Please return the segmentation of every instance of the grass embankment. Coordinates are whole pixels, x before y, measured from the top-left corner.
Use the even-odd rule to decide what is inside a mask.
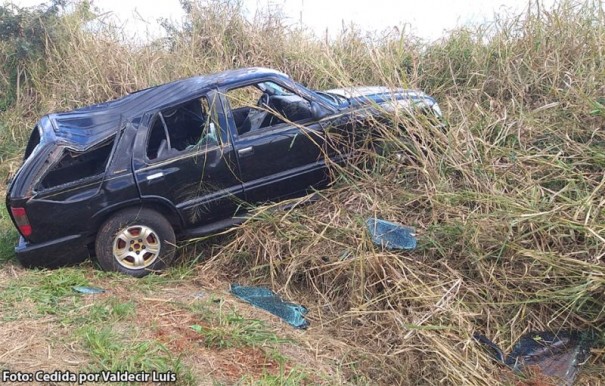
[[[275,67],[314,88],[375,84],[422,89],[438,99],[450,126],[445,134],[417,122],[407,122],[403,137],[394,128],[405,118],[393,115],[393,124],[381,128],[390,140],[386,155],[364,154],[366,167],[335,168],[335,185],[321,193],[320,202],[284,213],[258,208],[258,217],[227,235],[185,249],[186,260],[199,259],[201,263],[177,267],[166,275],[138,281],[97,272],[89,266],[48,272],[22,271],[9,257],[15,234],[2,211],[0,249],[2,258],[3,320],[19,326],[24,337],[44,327],[58,336],[45,338],[49,344],[82,356],[75,369],[177,369],[183,382],[198,383],[211,379],[223,382],[397,384],[514,384],[471,338],[479,330],[509,350],[518,337],[529,330],[596,329],[602,347],[605,316],[605,132],[605,16],[601,3],[566,3],[549,12],[530,11],[475,28],[454,30],[443,40],[426,45],[410,36],[390,33],[369,38],[351,28],[329,42],[287,25],[278,15],[265,15],[248,24],[237,6],[219,3],[190,8],[187,29],[173,29],[166,41],[135,47],[120,40],[116,30],[106,26],[93,34],[82,28],[88,14],[82,8],[57,19],[55,38],[44,43],[44,59],[24,64],[18,99],[0,114],[2,161],[0,175],[3,179],[18,166],[25,139],[40,114],[103,101],[144,87],[195,74],[248,65]],[[241,316],[236,309],[218,310],[221,301],[199,306],[182,291],[176,298],[166,294],[179,288],[223,292],[232,281],[266,284],[310,308],[311,329],[302,334],[285,334],[297,344],[286,343]],[[362,223],[373,215],[417,227],[420,246],[415,251],[397,253],[382,250],[370,243]],[[578,384],[605,384],[603,349],[598,347],[583,368]],[[67,286],[88,282],[115,289],[113,294],[85,300],[63,292]],[[261,362],[236,371],[208,353],[242,362],[249,352]],[[44,347],[32,346],[32,354],[45,355]],[[199,357],[217,365],[207,371]],[[0,350],[0,362],[10,363]],[[141,343],[156,334],[152,343]]]

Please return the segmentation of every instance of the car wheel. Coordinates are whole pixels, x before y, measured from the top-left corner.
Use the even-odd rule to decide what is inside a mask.
[[[99,229],[95,244],[96,256],[100,265],[104,270],[121,272],[136,277],[142,277],[152,272],[158,272],[168,267],[175,257],[175,235],[172,226],[162,215],[153,210],[136,208],[124,210],[113,215]]]

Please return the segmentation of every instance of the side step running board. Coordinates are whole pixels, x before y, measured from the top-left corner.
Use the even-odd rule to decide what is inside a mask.
[[[197,237],[207,236],[224,230],[237,225],[241,224],[250,218],[245,212],[236,217],[224,219],[217,222],[186,230],[178,235],[178,240],[184,240]],[[305,197],[303,197],[297,201],[290,202],[286,204],[276,207],[280,211],[288,211],[298,207],[314,203],[320,199],[320,195],[316,193]]]
[[[181,240],[210,235],[240,224],[244,222],[249,218],[244,215],[240,216],[221,220],[217,222],[186,230],[186,231],[181,233],[178,238]]]

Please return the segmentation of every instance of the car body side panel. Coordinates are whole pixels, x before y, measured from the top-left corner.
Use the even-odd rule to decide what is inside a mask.
[[[183,151],[169,158],[152,162],[147,159],[145,146],[150,128],[151,116],[144,119],[136,138],[134,148],[133,168],[140,195],[143,202],[161,202],[177,210],[185,228],[213,222],[234,215],[244,198],[242,185],[238,173],[233,147],[226,132],[227,126],[220,101],[210,93],[208,99],[212,102],[210,107],[212,116],[216,117],[216,124],[220,133],[221,143]]]
[[[65,189],[59,192],[42,192],[27,200],[10,202],[12,206],[25,208],[32,230],[31,234],[26,238],[28,242],[35,243],[47,241],[67,235],[82,234],[87,232],[87,222],[69,221],[56,226],[58,220],[63,218],[68,219],[80,218],[87,219],[92,215],[91,207],[89,202],[99,198],[99,190],[102,177],[92,179],[85,184]]]
[[[188,154],[183,156],[146,166],[135,171],[136,179],[143,202],[163,201],[177,209],[185,226],[191,226],[211,222],[234,214],[243,197],[242,187],[234,169],[235,165],[232,146],[228,145],[223,147],[217,146]]]
[[[253,203],[279,199],[300,193],[311,187],[325,182],[327,177],[322,152],[324,140],[321,126],[317,123],[313,123],[305,126],[284,125],[274,129],[261,130],[259,134],[242,137],[236,140],[235,145],[238,155],[241,177],[248,202]]]
[[[27,212],[35,215],[29,215],[29,220],[32,227],[32,233],[27,241],[33,243],[46,241],[62,237],[66,235],[82,235],[85,239],[95,234],[101,220],[100,215],[117,202],[122,203],[140,201],[131,170],[123,165],[130,165],[132,150],[132,138],[136,132],[131,126],[119,134],[104,172],[99,175],[89,177],[49,189],[36,191],[34,196],[22,204]],[[76,219],[78,221],[57,221],[63,219]],[[56,226],[60,222],[61,226]]]
[[[266,82],[272,82],[294,93],[308,101],[310,106],[312,102],[319,104],[324,111],[332,114],[336,111],[326,105],[310,91],[287,78],[278,74],[266,74],[255,79],[247,79],[219,89],[220,99],[223,106],[239,168],[239,176],[242,182],[246,201],[250,204],[268,201],[273,201],[303,193],[310,188],[325,185],[328,179],[324,155],[325,139],[322,126],[319,122],[311,120],[300,124],[290,122],[260,129],[256,132],[249,132],[242,136],[238,136],[234,118],[225,94],[231,89]]]

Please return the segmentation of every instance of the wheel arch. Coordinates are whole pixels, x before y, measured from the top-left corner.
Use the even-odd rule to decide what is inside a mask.
[[[180,233],[183,229],[183,222],[181,217],[173,206],[168,203],[161,200],[146,199],[144,200],[135,200],[121,203],[105,209],[93,216],[90,229],[91,243],[94,243],[94,240],[99,229],[107,220],[117,213],[124,210],[135,208],[154,210],[164,216],[174,229],[175,233]]]

